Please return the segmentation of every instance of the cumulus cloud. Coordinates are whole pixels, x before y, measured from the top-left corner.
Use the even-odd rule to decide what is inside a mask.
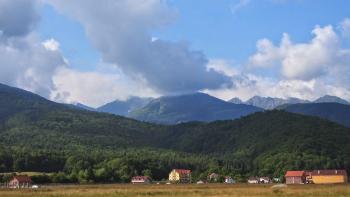
[[[32,31],[32,29],[37,23],[39,19],[38,9],[39,5],[38,1],[12,0],[2,0],[0,3],[0,59],[0,82],[25,89],[39,94],[48,98],[54,86],[52,77],[55,73],[57,68],[65,66],[64,60],[58,48],[58,43],[56,43],[56,49],[48,48],[48,44],[49,42],[53,43],[53,40],[42,43],[37,34]]]
[[[108,74],[100,72],[83,72],[68,68],[59,68],[53,78],[56,89],[51,92],[51,99],[59,102],[72,103],[76,103],[78,102],[89,105],[93,107],[98,107],[108,102],[116,100],[116,99],[123,100],[127,99],[130,95],[145,96],[160,96],[141,81],[136,82],[127,78],[121,74]]]
[[[43,42],[43,46],[48,50],[53,51],[58,51],[60,46],[59,41],[58,43],[55,39],[51,38],[52,39],[49,39]]]
[[[35,34],[31,34],[25,37],[9,39],[6,43],[0,43],[0,70],[1,68],[0,77],[0,82],[19,87],[39,94],[43,96],[48,97],[54,86],[52,82],[52,77],[55,73],[56,69],[65,65],[64,59],[59,51],[54,51],[46,49]]]
[[[227,77],[206,67],[208,62],[206,56],[200,51],[191,50],[187,44],[182,42],[173,42],[156,39],[152,39],[150,32],[156,28],[160,28],[172,22],[176,16],[176,11],[167,5],[166,1],[152,0],[135,1],[133,0],[107,0],[102,3],[92,0],[77,0],[73,1],[51,0],[50,3],[56,8],[64,14],[68,15],[79,21],[85,28],[87,36],[95,48],[100,51],[104,62],[118,65],[126,75],[137,80],[140,78],[145,79],[150,86],[157,91],[164,94],[171,93],[191,92],[206,88],[216,88],[229,81]]]
[[[276,45],[268,39],[262,39],[257,42],[257,52],[249,57],[247,65],[241,69],[237,70],[233,73],[224,69],[220,69],[225,75],[230,76],[234,86],[213,90],[205,90],[206,92],[224,99],[229,99],[233,97],[239,97],[243,99],[248,99],[253,96],[257,95],[279,97],[283,98],[294,97],[312,100],[326,94],[335,95],[346,99],[350,99],[350,49],[342,48],[342,39],[340,34],[345,34],[347,19],[342,22],[341,32],[337,33],[334,28],[330,25],[322,27],[316,26],[311,33],[315,36],[309,42],[301,43],[293,43],[288,34],[284,33],[279,45]],[[257,69],[262,69],[268,71],[279,71],[279,76],[263,75],[260,71],[256,72]],[[214,69],[218,69],[218,67],[213,66]],[[231,67],[226,64],[226,67]]]
[[[35,0],[28,1],[24,0],[0,0],[0,28],[1,36],[6,38],[16,36],[23,36],[29,33],[37,23],[39,21],[40,17],[37,11],[39,5],[37,1]]]
[[[331,26],[322,27],[316,26],[312,32],[315,37],[308,43],[292,43],[288,35],[289,34],[284,34],[280,45],[276,46],[270,41],[266,39],[259,40],[257,44],[257,53],[250,57],[249,64],[252,67],[273,67],[280,66],[282,75],[287,78],[293,79],[308,80],[321,76],[321,75],[329,73],[332,68],[339,61],[341,50],[338,36]]]

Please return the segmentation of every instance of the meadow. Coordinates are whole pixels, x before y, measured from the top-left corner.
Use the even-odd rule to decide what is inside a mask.
[[[152,197],[204,197],[220,197],[269,196],[291,196],[295,197],[302,196],[328,197],[335,196],[339,197],[344,196],[350,196],[350,185],[293,185],[286,188],[272,189],[270,185],[253,185],[241,184],[233,185],[215,184],[193,185],[135,185],[127,184],[123,185],[119,184],[111,184],[107,185],[78,185],[44,186],[39,189],[34,190],[32,189],[0,189],[0,196],[3,197],[65,197]]]

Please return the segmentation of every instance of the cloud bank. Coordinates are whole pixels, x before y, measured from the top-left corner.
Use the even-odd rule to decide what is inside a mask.
[[[73,1],[65,0],[51,0],[50,3],[61,12],[77,20],[84,26],[87,36],[97,50],[101,52],[103,61],[109,63],[117,65],[125,74],[134,79],[139,80],[141,79],[146,81],[150,87],[163,94],[181,93],[197,91],[206,88],[212,89],[217,88],[226,83],[230,83],[229,79],[225,76],[211,69],[207,69],[208,60],[204,54],[200,51],[191,50],[187,44],[182,42],[174,42],[157,39],[152,39],[150,32],[155,29],[160,28],[172,22],[177,14],[173,8],[169,7],[166,1],[154,0],[145,0],[141,1],[127,0],[107,0],[103,3],[93,0],[77,0]]]
[[[232,80],[235,85],[234,88],[228,88],[213,90],[205,90],[207,92],[222,98],[228,99],[235,96],[247,99],[255,95],[282,97],[282,98],[295,97],[305,99],[313,99],[328,94],[339,96],[350,100],[350,49],[342,47],[343,40],[341,34],[347,31],[347,25],[348,19],[345,19],[342,23],[341,31],[337,33],[334,28],[330,25],[322,27],[316,26],[312,31],[313,38],[309,41],[304,43],[294,43],[286,32],[283,35],[280,44],[276,45],[270,40],[265,38],[257,41],[257,49],[256,53],[249,57],[247,64],[241,70],[239,74],[232,76],[232,73],[226,73]],[[261,76],[259,72],[255,72],[256,68],[268,71],[277,71],[277,76]],[[214,64],[213,69],[219,69]]]
[[[37,23],[40,18],[38,12],[39,3],[36,1],[10,0],[2,0],[0,3],[0,59],[0,82],[14,86],[20,87],[30,91],[36,92],[45,97],[49,98],[51,91],[54,87],[52,78],[57,68],[65,65],[64,59],[58,50],[50,50],[42,44],[37,34],[32,31],[33,28]]]
[[[304,99],[314,99],[325,94],[331,94],[350,100],[350,49],[346,47],[350,37],[350,23],[347,17],[336,26],[316,26],[311,32],[313,37],[307,42],[295,43],[287,33],[283,34],[280,43],[276,44],[266,38],[257,41],[257,49],[240,68],[230,61],[219,59],[209,59],[200,51],[192,50],[188,43],[162,40],[152,37],[151,31],[171,24],[178,14],[176,10],[168,5],[166,1],[152,0],[135,1],[131,0],[106,0],[104,4],[89,0],[62,1],[56,0],[35,1],[11,0],[1,0],[0,5],[0,82],[32,91],[55,101],[72,103],[81,102],[95,107],[116,99],[125,99],[132,95],[143,96],[154,96],[199,91],[203,91],[224,99],[235,97],[247,99],[255,95],[282,97],[296,97]],[[54,39],[41,40],[35,28],[40,19],[39,10],[43,2],[48,3],[65,15],[77,20],[82,24],[91,43],[102,54],[101,65],[96,65],[96,71],[79,71],[65,59],[60,50],[61,43]],[[272,74],[265,76],[261,70]]]

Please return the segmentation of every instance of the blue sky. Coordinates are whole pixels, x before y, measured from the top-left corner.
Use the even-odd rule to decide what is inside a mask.
[[[336,25],[343,19],[350,16],[350,2],[346,0],[327,0],[323,1],[301,0],[251,0],[245,5],[233,12],[232,8],[241,2],[238,0],[196,0],[192,1],[184,0],[172,0],[168,3],[177,9],[178,13],[177,19],[168,26],[159,29],[152,32],[154,36],[165,40],[182,41],[190,42],[189,43],[193,49],[201,50],[210,58],[222,58],[234,61],[240,63],[244,62],[249,56],[255,52],[257,39],[267,38],[278,43],[283,32],[289,33],[293,41],[302,42],[308,41],[312,36],[310,32],[316,24],[322,26],[330,24]],[[47,5],[41,10],[42,18],[38,30],[43,39],[53,38],[59,41],[62,50],[65,57],[70,60],[73,66],[83,70],[93,70],[100,58],[98,51],[93,48],[86,37],[82,25],[70,18],[58,13],[51,6]]]
[[[96,107],[116,99],[124,100],[131,96],[151,97],[198,92],[204,92],[225,100],[236,97],[246,100],[255,95],[284,98],[293,97],[312,100],[327,94],[338,96],[350,101],[350,1],[346,0],[178,0],[146,0],[142,1],[128,0],[44,0],[30,0],[26,1],[2,0],[0,4],[0,82],[32,91],[57,102],[74,103],[78,102]]]

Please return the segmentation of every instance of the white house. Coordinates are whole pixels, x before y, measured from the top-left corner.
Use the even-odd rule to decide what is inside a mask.
[[[235,180],[231,177],[229,176],[225,176],[225,178],[224,182],[228,184],[234,184],[235,182]]]

